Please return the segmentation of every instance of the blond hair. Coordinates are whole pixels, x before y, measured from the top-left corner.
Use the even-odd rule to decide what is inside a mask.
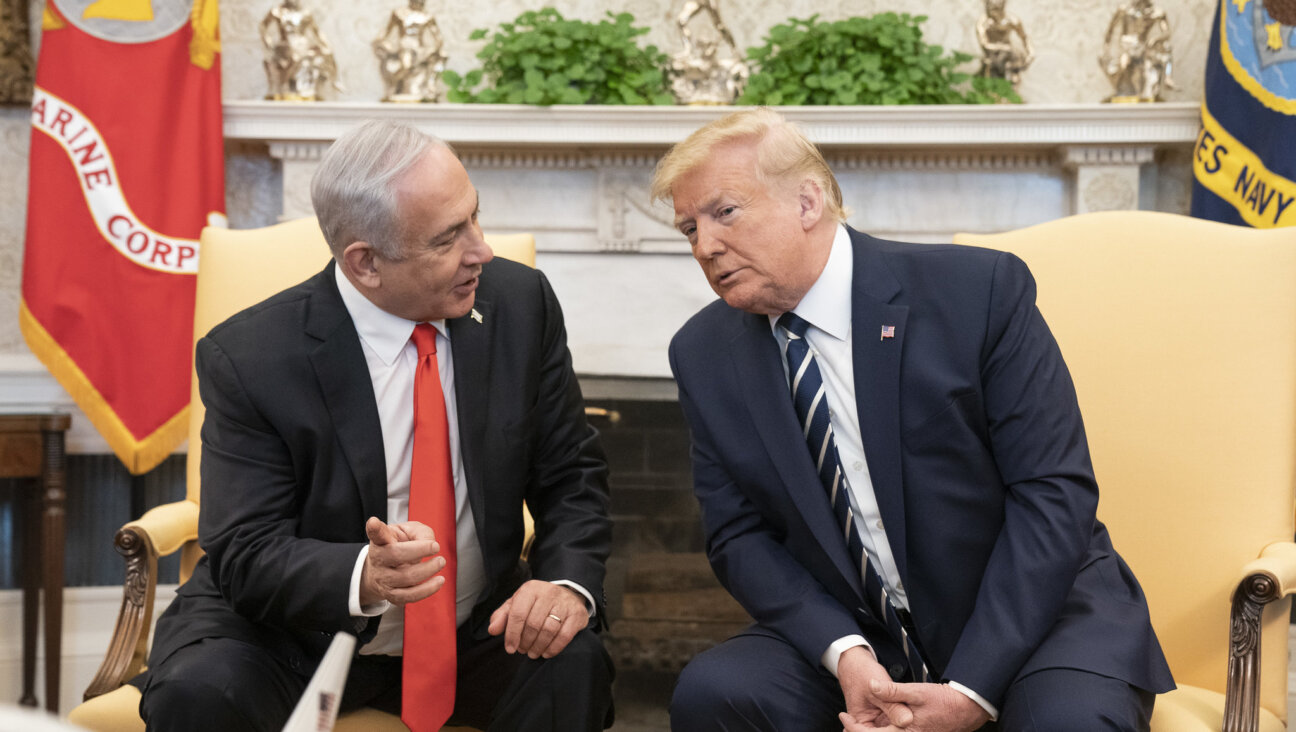
[[[757,173],[763,181],[797,183],[805,179],[813,180],[824,191],[824,212],[836,222],[844,222],[850,212],[843,204],[841,191],[836,179],[818,148],[807,138],[800,128],[769,108],[757,107],[733,112],[707,124],[673,147],[659,162],[654,173],[650,191],[653,202],[672,198],[671,189],[678,179],[706,161],[716,148],[729,143],[746,140],[757,142]]]

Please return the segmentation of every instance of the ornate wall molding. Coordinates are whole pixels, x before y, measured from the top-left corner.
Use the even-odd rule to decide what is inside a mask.
[[[833,170],[943,170],[953,171],[964,170],[1027,170],[1051,168],[1057,165],[1057,155],[1048,148],[1039,150],[1011,151],[965,151],[957,149],[949,149],[926,151],[888,151],[880,152],[848,151],[831,153],[826,157]]]
[[[1154,158],[1155,148],[1148,145],[1126,146],[1114,146],[1073,145],[1063,147],[1063,160],[1068,169],[1084,165],[1138,165],[1151,162]]]
[[[589,154],[579,151],[549,151],[529,150],[507,151],[475,150],[460,150],[460,157],[466,167],[482,169],[575,169],[596,167],[596,163]]]
[[[1069,145],[1062,148],[1063,166],[1075,176],[1075,190],[1074,212],[1078,213],[1139,208],[1141,168],[1155,159],[1156,148],[1151,145]]]
[[[309,142],[286,140],[270,140],[269,149],[270,156],[282,160],[305,161],[317,162],[329,144],[321,142]]]

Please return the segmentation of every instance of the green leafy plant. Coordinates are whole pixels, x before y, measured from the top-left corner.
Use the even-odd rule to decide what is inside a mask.
[[[447,70],[442,77],[447,87],[447,98],[450,102],[552,104],[673,104],[663,71],[667,58],[654,46],[639,48],[635,39],[649,30],[635,27],[631,13],[607,14],[607,19],[594,22],[565,19],[556,9],[548,8],[521,13],[513,22],[502,23],[477,55],[483,66],[462,75]],[[477,29],[469,37],[480,41],[488,36],[488,29]],[[479,91],[472,91],[485,80],[486,86]]]
[[[941,46],[924,43],[920,26],[927,17],[886,12],[866,17],[856,17],[834,22],[818,22],[818,14],[771,27],[762,46],[748,48],[748,59],[755,70],[737,103],[769,105],[866,105],[986,103],[1021,100],[1007,80],[977,77],[956,69],[973,58],[957,50],[947,54]]]

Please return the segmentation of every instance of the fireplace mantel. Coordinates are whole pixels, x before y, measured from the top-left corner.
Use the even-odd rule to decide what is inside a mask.
[[[966,173],[1005,173],[1061,183],[1060,198],[1040,207],[1039,191],[1029,192],[1038,213],[1030,222],[1095,210],[1149,208],[1146,169],[1165,150],[1189,151],[1199,129],[1199,105],[1191,101],[1159,104],[969,105],[870,107],[785,107],[778,110],[797,123],[821,146],[839,176],[928,172],[948,177],[934,188],[928,180],[915,193],[961,193],[962,184],[951,188],[948,176]],[[283,168],[282,217],[309,215],[308,181],[321,154],[338,135],[366,119],[381,116],[411,123],[456,145],[470,170],[567,171],[563,184],[580,184],[578,171],[597,172],[597,185],[587,191],[592,199],[638,210],[661,225],[667,217],[644,196],[647,175],[663,151],[699,126],[728,112],[731,107],[560,106],[232,101],[224,104],[224,127],[226,139],[265,144]],[[638,228],[601,211],[597,238],[600,251],[659,251],[674,233],[650,223]],[[901,222],[884,223],[880,232],[934,238],[962,229],[1000,230],[1016,222],[991,217],[980,221],[954,221],[915,232]],[[553,222],[523,220],[516,223],[538,233],[540,251],[570,251],[572,243],[542,234]],[[863,228],[879,232],[877,221],[862,221]],[[1021,191],[1010,194],[1021,203]]]
[[[690,131],[730,111],[729,107],[552,106],[451,104],[293,103],[262,101],[231,101],[224,104],[224,128],[227,139],[281,142],[328,142],[364,119],[381,116],[415,124],[457,145],[489,147],[595,148],[640,147],[664,148],[684,138]],[[1195,139],[1199,125],[1199,105],[1190,101],[1158,104],[1010,105],[963,105],[871,107],[781,107],[778,111],[802,126],[816,143],[831,148],[1025,148],[1082,145],[1183,145]]]
[[[537,235],[538,265],[552,282],[565,310],[572,357],[588,398],[673,399],[666,354],[668,339],[687,317],[714,298],[670,220],[670,208],[648,200],[648,182],[659,155],[697,127],[729,111],[726,107],[650,107],[331,103],[228,101],[224,106],[225,139],[265,149],[281,169],[283,218],[310,215],[309,180],[321,154],[338,135],[365,119],[380,116],[407,121],[456,145],[481,196],[484,226],[496,232],[527,231]],[[944,241],[955,232],[1008,230],[1074,213],[1111,208],[1174,208],[1188,187],[1188,156],[1199,127],[1199,105],[1193,102],[1143,105],[1036,105],[779,108],[823,148],[854,214],[849,223],[878,236],[917,241]],[[68,396],[30,354],[0,358],[0,404],[38,403],[76,410]],[[69,452],[106,452],[107,446],[78,414],[68,438]]]
[[[364,119],[380,116],[409,122],[456,145],[480,193],[485,227],[501,231],[528,231],[536,234],[539,266],[549,275],[567,311],[574,362],[583,377],[659,380],[669,378],[665,350],[670,336],[686,317],[714,297],[692,263],[685,241],[672,229],[670,208],[648,200],[648,185],[656,160],[670,146],[701,125],[730,111],[727,107],[659,107],[340,103],[227,102],[224,107],[226,139],[265,144],[282,166],[283,217],[310,215],[309,179],[330,141]],[[1163,149],[1189,150],[1199,128],[1199,105],[1191,102],[1135,105],[978,105],[877,107],[780,107],[820,145],[840,179],[847,203],[859,213],[850,223],[878,235],[925,241],[946,239],[957,230],[1002,230],[1090,210],[1148,207],[1149,170]]]

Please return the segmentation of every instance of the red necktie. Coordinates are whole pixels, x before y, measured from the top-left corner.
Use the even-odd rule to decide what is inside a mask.
[[[434,595],[405,606],[403,665],[402,721],[414,732],[434,732],[447,721],[454,707],[456,683],[456,602],[455,503],[446,409],[436,358],[436,329],[423,322],[415,327],[412,337],[418,352],[414,389],[414,442],[409,495],[409,520],[423,522],[432,529],[447,565],[440,574],[448,580]]]

